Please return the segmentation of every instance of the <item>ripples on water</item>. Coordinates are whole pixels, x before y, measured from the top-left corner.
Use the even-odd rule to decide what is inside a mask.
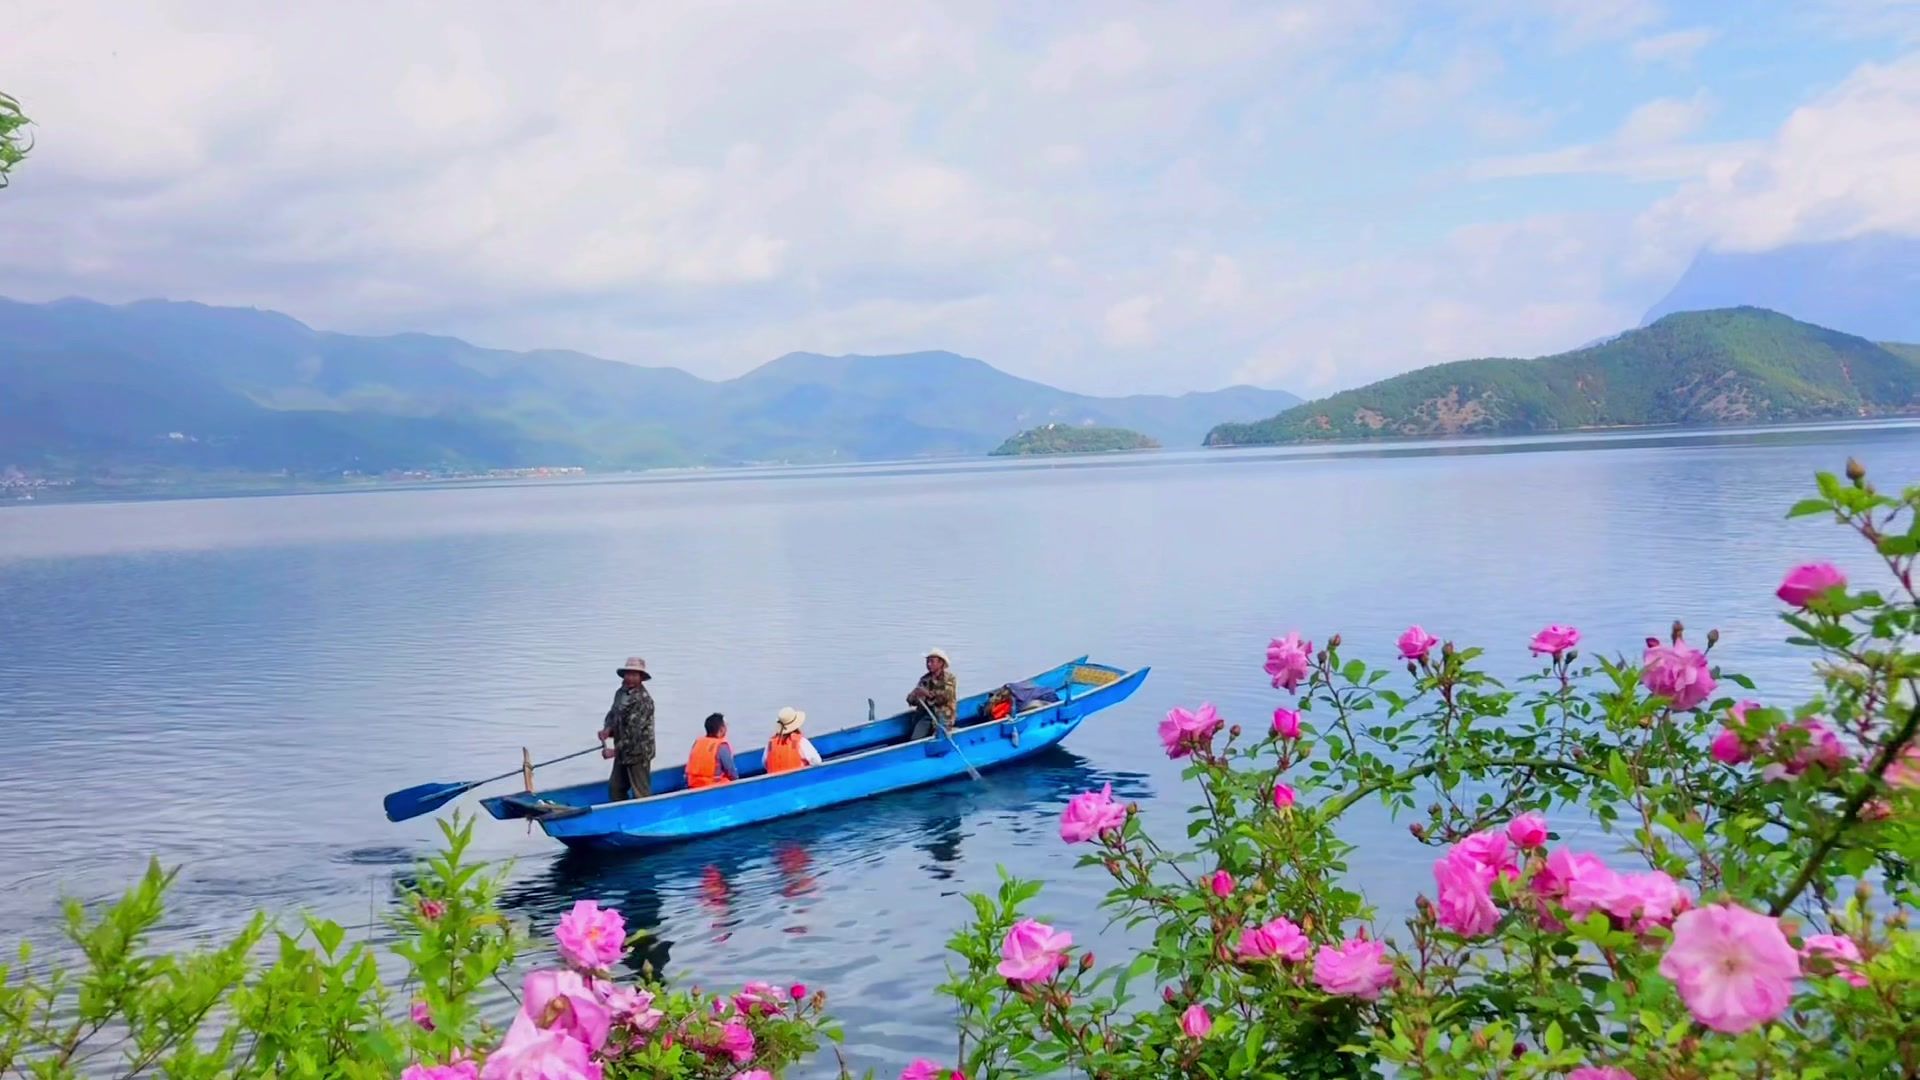
[[[1155,671],[1132,701],[1089,720],[1061,751],[1024,766],[632,858],[571,857],[522,823],[479,823],[482,854],[513,860],[505,902],[543,932],[576,897],[600,897],[654,932],[643,955],[677,979],[714,986],[760,977],[827,988],[862,1068],[951,1053],[951,1009],[929,989],[944,976],[944,940],[1001,866],[1048,883],[1038,907],[1098,946],[1100,874],[1075,869],[1054,822],[1069,795],[1105,782],[1168,819],[1186,803],[1176,765],[1159,756],[1152,727],[1167,706],[1213,699],[1230,718],[1257,725],[1277,701],[1258,671],[1266,636],[1297,628],[1320,642],[1332,630],[1382,664],[1406,622],[1491,647],[1501,674],[1526,671],[1525,638],[1546,621],[1570,621],[1607,651],[1628,650],[1675,617],[1724,632],[1719,657],[1779,693],[1806,689],[1766,598],[1787,563],[1828,556],[1867,572],[1837,529],[1781,516],[1821,469],[1859,454],[1890,487],[1920,475],[1920,437],[1898,425],[1325,451],[1133,455],[1113,459],[802,470],[599,483],[0,509],[0,717],[13,822],[0,839],[0,934],[51,940],[62,893],[95,900],[121,891],[153,855],[183,868],[164,940],[180,943],[236,926],[256,907],[311,910],[364,927],[438,833],[430,819],[392,825],[380,815],[379,795],[423,780],[476,778],[591,744],[621,657],[639,651],[655,670],[662,756],[679,754],[709,710],[727,712],[741,746],[763,739],[780,705],[805,707],[816,732],[864,719],[867,698],[898,702],[930,645],[946,647],[968,687],[1023,677],[1080,654]],[[1370,810],[1353,821],[1361,883],[1385,905],[1427,882],[1429,861],[1385,815]],[[570,763],[542,782],[598,774]]]

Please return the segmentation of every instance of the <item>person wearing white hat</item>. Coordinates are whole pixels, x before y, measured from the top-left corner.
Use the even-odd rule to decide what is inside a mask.
[[[821,757],[811,742],[800,732],[806,718],[806,713],[789,706],[781,709],[777,715],[776,728],[764,756],[766,774],[772,775],[822,763]]]
[[[950,662],[944,650],[936,648],[925,653],[926,671],[906,698],[908,704],[917,708],[916,719],[910,738],[916,740],[933,735],[933,719],[926,714],[931,713],[947,731],[951,732],[957,720],[957,679],[950,669]]]
[[[610,802],[651,796],[651,763],[655,755],[655,705],[645,685],[651,678],[643,658],[630,656],[617,670],[622,682],[604,719],[598,738],[604,743],[611,737],[614,746],[603,748],[603,756],[613,762],[609,784]]]

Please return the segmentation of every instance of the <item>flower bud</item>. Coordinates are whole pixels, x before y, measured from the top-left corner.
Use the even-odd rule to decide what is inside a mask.
[[[1129,816],[1133,816],[1139,814],[1139,804],[1136,802],[1130,802],[1127,806],[1127,812]]]
[[[1855,894],[1857,899],[1863,902],[1871,898],[1873,891],[1871,884],[1862,880],[1856,887]]]
[[[1854,458],[1849,457],[1846,465],[1845,474],[1850,481],[1857,487],[1861,486],[1867,475],[1865,467]]]
[[[1424,825],[1418,822],[1414,822],[1409,824],[1409,830],[1412,836],[1418,840],[1424,841],[1427,836],[1427,830]]]
[[[1487,1049],[1490,1044],[1490,1040],[1483,1028],[1475,1031],[1471,1038],[1474,1046],[1478,1049],[1483,1050]]]
[[[1093,953],[1089,952],[1083,954],[1079,963],[1079,970],[1083,973],[1090,971],[1095,966],[1095,957]]]
[[[1330,648],[1337,649],[1342,645],[1342,638],[1339,633],[1335,633],[1330,638],[1328,643]]]
[[[1174,991],[1172,987],[1165,987],[1162,994],[1164,1002],[1169,1005],[1174,1004],[1177,999]]]
[[[1439,819],[1443,811],[1442,805],[1436,802],[1429,805],[1428,812],[1431,818],[1436,820]]]
[[[1652,725],[1652,717],[1644,715],[1637,719],[1638,726],[1643,729],[1649,729]]]
[[[1707,646],[1710,651],[1716,645],[1720,639],[1720,633],[1717,628],[1713,628],[1708,631],[1706,638]]]
[[[1237,739],[1242,735],[1242,727],[1238,724],[1234,724],[1229,729],[1230,737]]]
[[[1104,860],[1104,867],[1110,875],[1118,876],[1121,871],[1120,865],[1116,859],[1110,857]]]
[[[1673,622],[1671,629],[1671,640],[1677,644],[1682,638],[1684,634],[1684,627],[1681,621],[1677,619]]]
[[[1442,644],[1442,655],[1445,657],[1451,657],[1456,654],[1454,644],[1450,639]]]

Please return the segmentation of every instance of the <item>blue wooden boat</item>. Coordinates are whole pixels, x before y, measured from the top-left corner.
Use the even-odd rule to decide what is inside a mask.
[[[646,849],[966,775],[968,763],[980,771],[1029,757],[1061,742],[1088,715],[1128,699],[1150,673],[1148,667],[1130,671],[1088,662],[1084,656],[1032,678],[1026,682],[1049,693],[1000,721],[982,717],[989,693],[962,698],[957,711],[960,721],[950,740],[938,733],[910,741],[916,714],[904,712],[810,738],[824,760],[818,765],[771,776],[764,774],[764,747],[734,754],[738,781],[697,790],[686,788],[683,764],[654,770],[650,797],[609,803],[606,780],[484,799],[481,804],[497,819],[530,818],[561,843],[581,849]]]

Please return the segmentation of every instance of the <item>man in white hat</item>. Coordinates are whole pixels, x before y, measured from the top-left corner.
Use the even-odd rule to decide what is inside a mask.
[[[643,658],[630,657],[617,671],[622,683],[604,720],[598,736],[603,743],[610,737],[615,745],[603,749],[603,757],[613,761],[609,785],[610,801],[617,802],[651,795],[651,763],[655,754],[655,704],[644,684],[651,678]]]
[[[764,756],[766,774],[771,775],[821,763],[821,756],[801,731],[806,718],[805,712],[791,707],[783,707],[777,715],[776,728]]]
[[[908,704],[916,708],[916,720],[910,738],[916,740],[933,735],[933,720],[927,715],[930,711],[947,731],[951,731],[957,720],[957,679],[950,669],[948,657],[945,651],[935,648],[925,654],[926,672],[906,698]]]

